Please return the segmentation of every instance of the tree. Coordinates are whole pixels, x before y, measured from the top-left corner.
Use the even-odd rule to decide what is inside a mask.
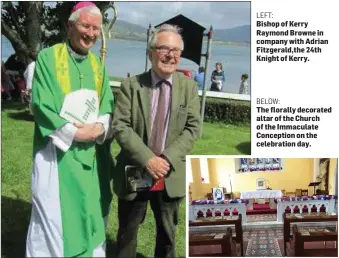
[[[66,37],[67,21],[72,9],[76,2],[72,1],[58,2],[19,1],[17,2],[8,1],[2,2],[1,15],[1,28],[2,34],[10,41],[12,46],[16,53],[20,53],[27,57],[37,52],[41,49],[63,41]],[[110,2],[96,2],[96,4],[100,10],[105,10]],[[107,13],[105,16],[104,22],[107,22]]]

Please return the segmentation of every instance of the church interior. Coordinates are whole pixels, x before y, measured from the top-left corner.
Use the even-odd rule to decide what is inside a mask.
[[[333,158],[225,158],[200,156],[187,158],[187,173],[189,205],[188,209],[189,229],[189,257],[202,256],[206,257],[219,256],[227,257],[232,256],[277,257],[286,256],[293,257],[306,256],[329,257],[333,256],[338,257],[337,243],[338,239],[337,197],[338,193],[338,160]]]

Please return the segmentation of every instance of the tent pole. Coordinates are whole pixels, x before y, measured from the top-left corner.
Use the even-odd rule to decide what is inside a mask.
[[[147,35],[146,48],[146,52],[145,56],[146,54],[145,67],[145,72],[147,72],[148,68],[148,61],[149,63],[148,55],[148,51],[147,49],[150,38],[151,28],[151,24],[149,24],[149,27],[147,31]]]
[[[203,133],[203,126],[205,111],[206,93],[207,89],[206,88],[206,84],[208,72],[208,65],[211,54],[211,49],[213,33],[213,28],[211,25],[208,33],[207,34],[208,38],[207,47],[207,51],[205,55],[205,70],[203,86],[202,95],[201,117],[201,126],[200,137],[202,137]]]

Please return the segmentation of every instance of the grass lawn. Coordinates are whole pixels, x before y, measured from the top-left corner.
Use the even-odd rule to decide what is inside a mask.
[[[24,257],[25,247],[25,239],[30,217],[31,207],[31,191],[30,186],[32,162],[32,156],[33,122],[27,111],[23,109],[21,104],[4,103],[2,105],[2,160],[1,164],[2,174],[2,193],[1,208],[2,212],[1,229],[1,235],[2,241],[1,245],[2,253],[2,257]],[[198,140],[194,149],[191,154],[250,154],[250,131],[249,126],[239,127],[205,123],[204,126],[204,136]],[[155,244],[155,225],[150,207],[147,212],[147,216],[139,231],[137,252],[139,257],[152,257]],[[115,257],[115,243],[117,228],[117,220],[116,216],[117,206],[117,199],[115,196],[112,205],[107,234],[110,241],[107,249],[109,257]],[[177,229],[177,255],[181,257],[185,257],[185,205],[183,201],[180,207],[179,225]],[[115,143],[112,146],[112,152],[114,156],[118,153],[119,146]]]
[[[241,154],[249,155],[251,154],[250,133],[250,126],[248,125],[240,126],[228,125],[216,123],[213,124],[209,123],[204,123],[203,130],[203,136],[199,139],[197,141],[194,148],[190,154],[191,155],[243,155]]]
[[[123,77],[109,76],[109,80],[112,81],[122,81],[124,78]]]

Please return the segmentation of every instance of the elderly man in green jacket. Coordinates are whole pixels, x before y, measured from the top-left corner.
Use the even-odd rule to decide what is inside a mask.
[[[195,141],[198,137],[200,128],[200,122],[199,118],[200,106],[196,83],[182,74],[175,72],[184,46],[182,38],[177,27],[165,24],[155,31],[149,42],[148,53],[153,68],[148,72],[129,78],[122,83],[117,99],[113,122],[113,134],[121,147],[121,151],[117,157],[117,161],[113,176],[113,185],[114,191],[119,197],[118,206],[119,228],[117,237],[118,245],[118,257],[136,257],[137,230],[145,217],[148,200],[150,202],[156,223],[156,238],[155,257],[175,257],[175,231],[178,220],[178,212],[179,204],[185,195],[185,177],[185,157],[192,149]],[[126,173],[128,166],[134,166],[153,182],[151,186],[142,191],[130,186],[130,180]]]

